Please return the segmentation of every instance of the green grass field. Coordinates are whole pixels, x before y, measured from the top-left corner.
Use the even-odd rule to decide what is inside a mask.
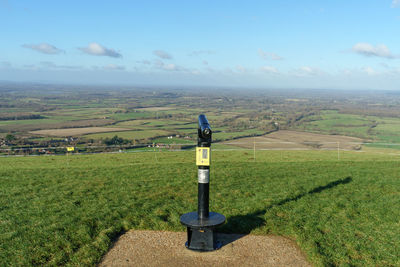
[[[121,122],[117,124],[116,125],[116,126],[121,127],[136,127],[142,125],[146,126],[159,127],[164,127],[172,125],[180,125],[188,123],[184,121],[178,121],[165,119],[161,120],[151,119],[149,120],[134,120]],[[198,125],[192,124],[188,126],[196,127]]]
[[[83,155],[0,158],[0,265],[75,265],[95,265],[107,251],[117,236],[130,229],[143,229],[181,231],[186,229],[178,223],[180,215],[197,209],[197,174],[193,151],[181,152],[153,152]],[[219,230],[226,233],[248,233],[260,235],[274,234],[286,236],[294,240],[306,254],[310,262],[317,266],[400,266],[400,181],[398,176],[400,165],[399,155],[377,153],[371,148],[371,153],[342,152],[339,162],[335,151],[257,151],[256,162],[251,151],[214,151],[212,161],[210,202],[211,210],[225,214],[228,222]]]
[[[398,145],[392,145],[394,144],[400,144],[400,138],[398,134],[400,130],[400,119],[398,118],[381,117],[346,114],[339,113],[333,110],[325,110],[327,111],[322,111],[320,116],[311,116],[311,121],[303,123],[298,129],[307,131],[324,133],[327,134],[337,134],[364,138],[376,144],[372,144],[369,146],[385,148],[400,148]],[[391,145],[387,145],[386,143],[390,143]]]
[[[168,135],[171,134],[167,131],[163,130],[148,130],[144,131],[128,131],[114,132],[100,133],[84,135],[85,138],[90,139],[111,138],[115,136],[116,135],[123,138],[132,140],[135,139],[140,139],[151,138],[155,137]]]
[[[260,135],[265,133],[264,131],[256,129],[248,129],[248,130],[232,132],[222,132],[224,131],[219,132],[215,132],[213,135],[213,139],[216,140],[227,140],[239,137],[247,136]],[[216,128],[217,130],[219,129],[217,128]]]
[[[368,131],[374,122],[373,118],[364,117],[359,115],[345,114],[341,114],[336,111],[330,110],[322,111],[320,116],[314,116],[315,118],[311,117],[311,119],[317,119],[310,122],[306,122],[301,126],[304,130],[311,131],[315,131],[323,133],[331,134],[332,133],[351,136],[354,136],[362,138],[368,138],[369,136]]]
[[[173,137],[174,138],[169,139],[165,137],[161,137],[163,138],[157,138],[152,140],[153,143],[170,144],[182,144],[197,145],[197,140],[186,139]]]

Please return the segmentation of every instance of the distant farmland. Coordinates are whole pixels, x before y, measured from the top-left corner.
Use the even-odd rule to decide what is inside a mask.
[[[95,133],[115,132],[128,131],[132,129],[122,128],[98,127],[84,127],[82,128],[75,128],[55,129],[41,130],[28,132],[30,133],[38,135],[53,136],[59,137],[72,136],[76,136]]]
[[[255,144],[256,149],[338,149],[336,148],[351,150],[357,150],[361,148],[360,144],[364,141],[359,138],[336,135],[328,135],[294,131],[281,130],[262,136],[244,138],[240,138],[222,143],[242,148],[253,149]]]
[[[137,110],[146,111],[164,111],[176,109],[173,107],[163,107],[159,106],[161,107],[151,107],[141,108],[137,108]]]

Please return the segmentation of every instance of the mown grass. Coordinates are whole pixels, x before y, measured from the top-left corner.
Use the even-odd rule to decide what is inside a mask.
[[[130,229],[145,229],[179,231],[186,230],[179,222],[179,215],[196,210],[197,172],[192,151],[184,152],[165,152],[9,158],[0,158],[0,265],[95,265],[107,251],[116,237]],[[312,263],[318,266],[340,265],[367,266],[398,266],[400,262],[399,248],[400,240],[400,205],[399,156],[374,153],[342,152],[339,162],[335,151],[258,151],[255,162],[251,151],[214,151],[212,156],[210,209],[225,214],[228,222],[219,230],[228,233],[276,234],[290,237],[298,244]]]

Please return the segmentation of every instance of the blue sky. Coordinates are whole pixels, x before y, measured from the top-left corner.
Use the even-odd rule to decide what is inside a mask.
[[[0,80],[95,84],[114,84],[180,86],[214,86],[268,88],[383,89],[400,90],[400,0],[306,1],[297,0],[275,1],[72,1],[10,1],[0,0]]]

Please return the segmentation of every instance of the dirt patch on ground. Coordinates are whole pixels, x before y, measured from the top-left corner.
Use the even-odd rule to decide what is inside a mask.
[[[75,136],[88,134],[95,133],[114,132],[121,131],[129,131],[133,129],[122,128],[118,128],[96,127],[84,127],[82,128],[73,128],[59,129],[55,129],[41,130],[28,132],[32,134],[51,136],[61,137],[70,136]]]
[[[266,135],[257,137],[243,138],[225,142],[223,143],[243,148],[254,149],[254,142],[257,149],[308,149],[337,149],[338,145],[341,150],[345,149],[348,150],[359,150],[361,147],[362,139],[353,137],[334,135],[328,135],[304,132],[282,130]]]
[[[312,266],[307,261],[305,257],[293,241],[280,236],[265,236],[218,234],[218,240],[223,242],[223,248],[212,252],[197,252],[186,249],[184,245],[186,241],[186,233],[182,232],[138,231],[130,231],[120,237],[113,247],[105,256],[99,266]]]

